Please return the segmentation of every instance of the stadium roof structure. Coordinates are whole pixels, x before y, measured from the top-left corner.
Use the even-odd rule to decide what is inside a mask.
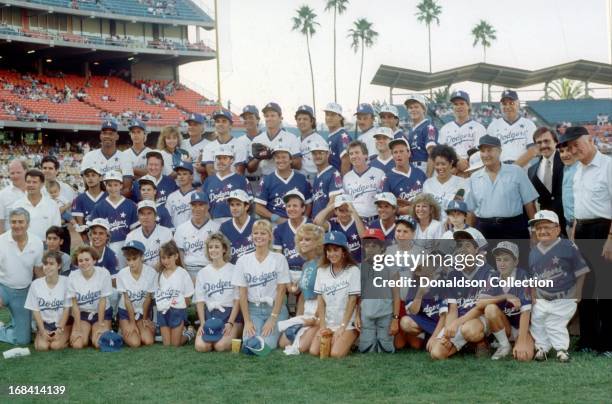
[[[396,67],[385,65],[381,65],[372,80],[370,84],[415,91],[421,91],[433,88],[449,86],[453,84],[468,81],[489,84],[509,88],[520,88],[547,82],[562,78],[603,84],[612,86],[612,65],[605,63],[583,60],[579,60],[533,71],[485,63],[478,63],[433,73]]]

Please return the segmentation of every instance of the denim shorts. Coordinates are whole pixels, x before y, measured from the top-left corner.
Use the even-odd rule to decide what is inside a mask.
[[[158,310],[157,313],[157,325],[160,327],[164,327],[175,328],[182,324],[186,321],[187,317],[187,313],[186,309],[169,308],[165,314]]]
[[[80,313],[80,317],[81,321],[86,321],[91,325],[95,324],[98,320],[98,313],[96,312],[94,313],[81,311]],[[104,320],[109,321],[111,321],[113,312],[112,308],[107,308],[104,313]]]
[[[228,321],[232,311],[232,307],[225,307],[225,312],[221,312],[220,310],[215,309],[211,311],[205,308],[205,319],[209,319],[214,318],[221,319],[225,324]],[[237,323],[244,323],[242,313],[239,312],[234,322]]]

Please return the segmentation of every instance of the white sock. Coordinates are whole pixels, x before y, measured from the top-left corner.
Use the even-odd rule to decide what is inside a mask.
[[[496,332],[493,332],[493,334],[498,342],[499,342],[500,346],[509,346],[510,344],[508,338],[504,329],[501,330]]]
[[[454,337],[450,338],[452,343],[459,352],[462,348],[467,342],[461,332],[460,328],[459,328],[456,333]]]

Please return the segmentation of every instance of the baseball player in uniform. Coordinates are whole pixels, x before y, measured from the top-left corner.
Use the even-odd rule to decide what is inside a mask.
[[[177,175],[176,178],[176,182],[179,188],[168,196],[164,205],[170,215],[172,223],[171,229],[173,229],[188,221],[191,215],[190,203],[191,195],[195,190],[193,187],[193,175],[194,171],[192,163],[184,161],[181,161],[174,169]],[[159,203],[158,205],[158,216],[159,214]]]
[[[227,198],[227,202],[229,206],[232,219],[224,222],[220,228],[220,232],[226,236],[230,242],[231,246],[231,262],[235,264],[238,258],[255,250],[251,233],[254,220],[249,214],[249,210],[252,198],[243,190],[232,190]]]
[[[295,189],[287,192],[283,198],[288,216],[288,220],[275,227],[273,231],[273,247],[277,250],[281,251],[287,259],[290,272],[291,282],[297,284],[301,274],[302,267],[305,261],[298,252],[295,243],[295,238],[298,229],[301,225],[309,222],[308,218],[304,216],[305,206],[305,202],[304,195],[299,191]]]
[[[325,110],[325,123],[329,130],[328,141],[330,154],[329,155],[329,163],[343,175],[351,169],[351,165],[348,156],[347,148],[352,139],[344,127],[344,120],[342,107],[338,103],[331,102],[326,105]]]
[[[313,182],[312,197],[312,209],[310,217],[314,218],[320,212],[328,206],[333,198],[343,192],[342,183],[342,178],[340,174],[334,167],[329,164],[329,147],[326,141],[321,142],[313,142],[310,146],[310,154],[312,155],[313,161],[317,169],[317,172]]]
[[[135,177],[139,178],[146,175],[146,161],[147,163],[146,155],[151,149],[145,145],[147,137],[147,129],[145,124],[141,121],[137,119],[133,119],[130,123],[128,127],[132,144],[132,146],[124,152],[131,163]]]
[[[375,141],[375,129],[374,124],[375,112],[371,104],[363,103],[359,105],[355,114],[356,118],[356,123],[359,133],[357,139],[366,145],[368,152],[368,158],[376,157],[377,151]]]
[[[378,154],[370,160],[370,166],[378,168],[387,174],[395,165],[391,152],[389,148],[389,144],[393,139],[393,131],[389,127],[376,127],[374,132],[375,146]]]
[[[185,122],[187,123],[187,131],[190,138],[182,140],[180,146],[183,150],[187,151],[191,159],[192,164],[194,164],[194,187],[197,187],[201,185],[206,175],[206,167],[201,163],[203,150],[210,141],[204,137],[204,124],[206,119],[203,115],[196,113],[192,113]]]
[[[155,184],[157,192],[156,197],[157,204],[163,205],[171,193],[178,189],[176,182],[172,177],[163,174],[164,168],[164,160],[162,155],[158,150],[153,150],[146,154],[147,164],[147,176],[153,177],[155,180]],[[135,181],[132,191],[132,199],[134,202],[138,202],[142,199],[140,193],[140,185]]]
[[[389,145],[394,159],[395,167],[389,173],[384,184],[383,191],[392,193],[396,196],[398,204],[398,215],[409,214],[410,200],[423,191],[423,185],[427,178],[423,172],[410,164],[410,159],[411,155],[409,143],[405,138],[398,138],[391,141]]]
[[[259,111],[255,105],[248,105],[243,108],[241,115],[245,128],[245,135],[237,138],[240,145],[239,147],[247,152],[247,160],[244,164],[248,163],[252,142],[256,136],[260,134],[260,127],[259,129],[260,118]],[[257,187],[261,179],[260,176],[253,175],[250,171],[246,170],[245,173],[253,191],[257,194],[258,190]]]
[[[407,139],[411,150],[411,163],[430,177],[433,170],[432,165],[429,159],[429,151],[438,143],[438,133],[437,129],[427,117],[428,103],[425,97],[419,94],[413,94],[404,103],[408,111],[411,121]],[[395,138],[400,138],[401,135]]]
[[[391,192],[382,192],[375,196],[375,203],[377,210],[378,218],[369,224],[369,229],[380,229],[388,246],[392,243],[395,238],[395,227],[397,207],[397,199]]]
[[[324,143],[325,139],[316,131],[316,120],[313,108],[307,105],[300,105],[295,114],[296,125],[300,133],[300,153],[302,157],[302,167],[300,170],[306,177],[308,181],[312,184],[317,173],[317,168],[310,153],[310,146],[314,143]]]
[[[405,133],[404,133],[399,125],[400,118],[398,109],[395,105],[386,104],[381,107],[379,111],[379,115],[381,126],[387,127],[391,129],[394,137],[406,137]]]
[[[149,266],[156,267],[159,262],[160,247],[164,244],[172,239],[172,231],[164,226],[157,224],[156,217],[156,202],[149,200],[144,200],[139,202],[137,207],[138,211],[138,222],[140,226],[129,233],[125,239],[126,243],[135,240],[140,242],[145,246],[145,250],[143,258],[143,263]]]
[[[202,153],[202,162],[206,167],[207,175],[212,176],[216,171],[215,164],[215,151],[222,145],[231,150],[233,155],[233,163],[230,169],[240,174],[244,174],[247,157],[247,149],[241,147],[242,142],[232,136],[231,131],[233,123],[233,117],[231,112],[222,110],[217,112],[213,116],[215,127],[216,139],[207,144]]]

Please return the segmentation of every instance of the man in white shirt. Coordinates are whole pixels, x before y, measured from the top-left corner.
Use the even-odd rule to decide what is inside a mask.
[[[59,208],[56,202],[42,194],[42,190],[44,183],[44,176],[42,172],[35,169],[31,169],[26,174],[26,196],[18,200],[13,204],[12,208],[25,208],[28,212],[30,216],[30,221],[29,232],[35,235],[43,241],[46,237],[46,232],[49,227],[54,226],[61,226],[61,216]]]
[[[41,169],[42,167],[42,172],[45,178],[45,185],[55,181],[60,185],[60,196],[61,200],[72,202],[76,198],[77,194],[75,190],[69,185],[57,179],[60,167],[60,164],[54,156],[47,155],[42,158]],[[46,188],[47,187],[42,187],[42,194],[47,197],[50,197]]]
[[[181,148],[187,151],[191,157],[194,168],[194,176],[193,183],[194,187],[200,186],[206,176],[206,167],[201,163],[203,150],[210,141],[204,137],[204,128],[205,118],[200,114],[192,113],[186,121],[189,138],[182,141]]]
[[[24,307],[30,285],[34,276],[38,277],[43,276],[42,269],[43,241],[28,232],[30,217],[28,212],[22,208],[9,211],[8,219],[10,223],[10,230],[0,235],[0,308],[7,307],[11,315],[11,326],[0,326],[0,341],[11,344],[28,345],[31,340],[31,312]]]
[[[10,208],[16,200],[20,199],[25,196],[25,174],[28,169],[27,163],[23,160],[15,159],[8,164],[9,174],[11,184],[0,191],[0,233],[4,232],[5,228],[5,221],[8,216]]]

